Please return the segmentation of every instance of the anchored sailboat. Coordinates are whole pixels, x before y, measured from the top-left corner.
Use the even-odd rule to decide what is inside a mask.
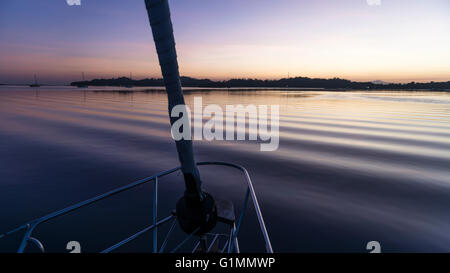
[[[88,86],[85,81],[85,75],[83,71],[82,73],[82,82],[78,84],[77,85],[78,88],[88,88]]]
[[[37,78],[35,73],[34,75],[34,84],[31,84],[28,86],[33,87],[40,87],[41,85],[37,83]]]
[[[126,84],[125,87],[128,88],[132,88],[133,87],[132,82],[132,74],[130,71],[130,75],[129,79],[130,83]]]

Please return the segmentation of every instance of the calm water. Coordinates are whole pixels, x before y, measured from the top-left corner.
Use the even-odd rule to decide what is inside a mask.
[[[383,251],[450,251],[450,92],[385,92],[216,91],[187,93],[185,98],[190,105],[194,96],[203,96],[203,104],[280,104],[280,146],[276,152],[261,152],[256,142],[198,141],[194,142],[197,161],[228,161],[244,165],[252,176],[275,251],[326,252],[366,251],[366,242],[374,240],[379,241]],[[32,219],[114,188],[178,165],[175,147],[170,137],[165,94],[160,92],[95,92],[91,89],[79,90],[63,87],[42,88],[0,87],[0,234]],[[99,251],[151,223],[152,186],[146,185],[116,197],[55,220],[52,225],[44,224],[34,235],[43,240],[48,251],[65,251],[67,241],[79,240],[83,251]],[[233,200],[240,205],[245,189],[245,182],[238,172],[219,167],[201,167],[205,189],[216,196]],[[162,180],[160,216],[165,216],[182,194],[182,176],[175,174]],[[263,251],[262,237],[257,230],[253,210],[248,210],[241,234],[242,251]],[[125,247],[122,251],[151,251],[151,238],[151,234]],[[0,241],[0,251],[11,251],[14,243],[12,239]]]

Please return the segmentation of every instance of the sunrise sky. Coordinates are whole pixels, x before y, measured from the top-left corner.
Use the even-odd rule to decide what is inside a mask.
[[[181,75],[216,79],[226,79],[236,77],[266,78],[270,79],[290,76],[325,77],[339,77],[354,80],[381,80],[393,82],[420,81],[450,81],[450,0],[380,0],[306,0],[170,0]],[[33,74],[37,74],[41,83],[64,84],[80,79],[83,70],[87,79],[106,77],[128,76],[132,72],[134,78],[161,77],[149,24],[143,0],[81,0],[81,6],[68,6],[65,0],[0,0],[0,83],[30,83],[33,79]]]

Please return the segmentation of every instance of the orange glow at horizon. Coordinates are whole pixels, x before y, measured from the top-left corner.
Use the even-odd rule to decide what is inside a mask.
[[[331,49],[324,46],[315,46],[314,51],[306,46],[300,47],[254,45],[237,45],[209,47],[178,45],[178,57],[181,75],[199,78],[208,78],[214,80],[224,80],[232,78],[244,78],[275,79],[287,77],[289,72],[290,77],[330,78],[337,77],[357,81],[365,81],[380,80],[393,82],[428,81],[450,81],[450,62],[443,62],[442,59],[450,59],[450,53],[446,56],[428,54],[427,58],[420,58],[420,52],[401,52],[394,50],[377,49],[362,47],[358,50],[344,46]],[[81,79],[81,72],[85,73],[86,79],[119,77],[132,75],[134,79],[161,77],[158,62],[152,45],[142,45],[129,50],[133,54],[122,54],[121,50],[104,52],[98,56],[85,57],[63,56],[56,54],[41,54],[37,53],[23,54],[19,56],[10,55],[1,57],[2,63],[8,63],[8,70],[3,72],[4,75],[13,74],[23,74],[31,77],[33,72],[38,74],[42,78],[69,79],[75,81]],[[410,56],[419,56],[414,58]]]

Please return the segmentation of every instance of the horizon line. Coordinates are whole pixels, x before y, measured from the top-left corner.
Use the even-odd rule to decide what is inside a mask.
[[[181,75],[180,77],[190,78],[197,80],[208,80],[214,82],[225,82],[233,80],[246,80],[269,81],[276,81],[302,78],[306,79],[329,80],[335,79],[344,80],[356,83],[370,83],[381,82],[375,84],[399,84],[422,83],[445,83],[450,82],[450,79],[446,80],[413,80],[396,82],[394,81],[387,81],[379,79],[369,80],[352,80],[347,78],[341,77],[319,77],[297,76],[290,77],[272,78],[263,78],[241,77],[232,77],[224,79],[213,79],[206,77],[196,77]],[[58,84],[51,84],[42,82],[40,85],[55,86],[62,86],[69,85],[69,87],[72,83],[83,82],[87,82],[95,80],[111,80],[125,78],[133,81],[152,80],[162,80],[162,76],[156,77],[153,76],[141,78],[132,78],[125,76],[119,76],[117,77],[109,77],[111,78],[104,77],[88,79],[79,81],[68,81],[64,83]],[[14,83],[0,82],[0,85],[9,85],[13,86],[28,85],[32,82]]]

